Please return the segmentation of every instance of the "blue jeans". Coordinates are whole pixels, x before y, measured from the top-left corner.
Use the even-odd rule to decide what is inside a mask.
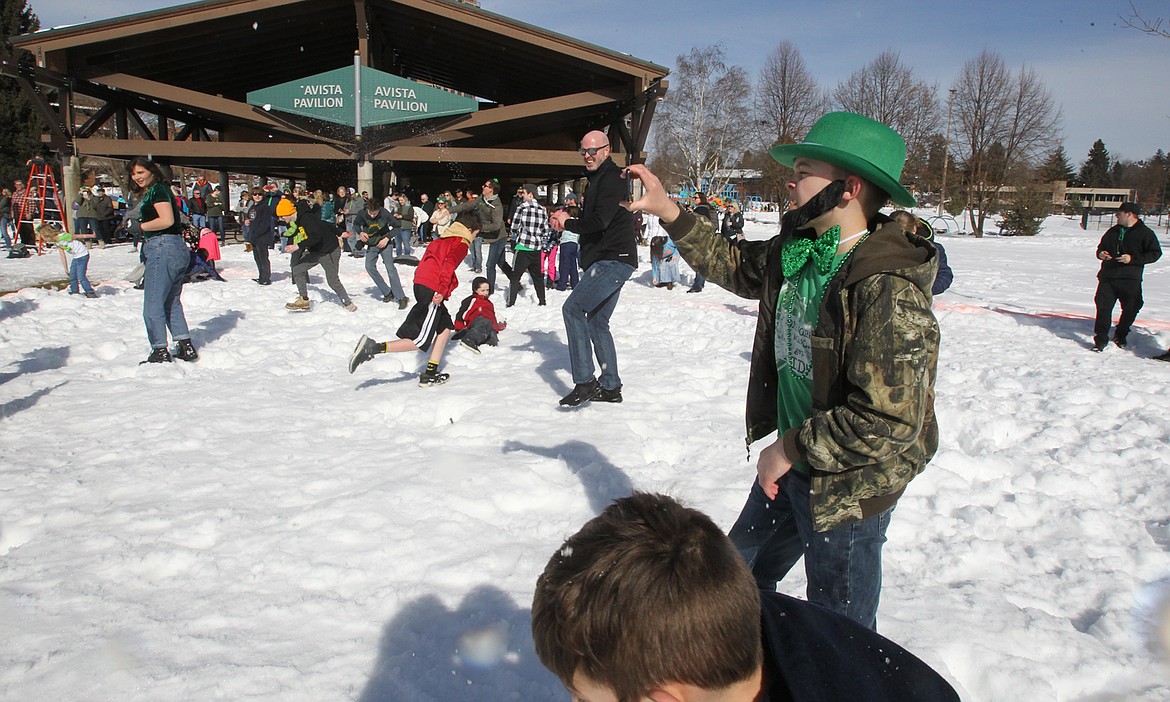
[[[559,275],[556,288],[562,291],[570,287],[575,288],[579,282],[579,265],[578,258],[579,244],[575,242],[562,242],[560,246],[558,267]]]
[[[77,217],[77,228],[75,232],[78,236],[87,233],[92,235],[96,238],[100,237],[100,232],[98,228],[98,219],[89,217]]]
[[[876,616],[881,586],[881,552],[893,507],[879,514],[826,532],[814,532],[811,511],[809,477],[790,470],[780,479],[780,493],[775,501],[769,500],[757,482],[753,482],[747,501],[731,530],[729,536],[750,568],[760,589],[774,592],[777,584],[803,555],[807,580],[806,599],[850,618],[871,629],[876,629]]]
[[[411,228],[403,228],[401,227],[394,230],[394,242],[393,251],[395,256],[404,255],[410,255],[412,251],[410,244],[410,240],[412,232]]]
[[[613,390],[621,387],[615,346],[609,328],[609,321],[619,299],[621,288],[635,270],[634,266],[613,260],[601,260],[592,264],[583,274],[580,282],[562,304],[562,313],[566,329],[572,377],[575,384],[582,384],[594,379],[593,356],[595,352],[601,371],[599,382],[603,388]]]
[[[194,214],[194,213],[189,216],[195,229],[198,231],[207,226],[207,219],[205,214]]]
[[[705,279],[695,270],[694,280],[690,289],[694,290],[699,291],[703,290],[705,283]]]
[[[79,292],[79,284],[82,291],[86,293],[92,293],[93,289],[87,278],[87,270],[89,259],[89,255],[80,257],[76,257],[70,262],[69,271],[69,286],[70,292],[75,293]]]
[[[392,293],[395,299],[403,299],[404,293],[393,261],[395,254],[394,247],[388,243],[386,247],[380,248],[374,246],[365,248],[365,269],[379,290],[382,297]],[[390,282],[388,287],[377,267],[377,262],[380,257],[387,271]]]
[[[3,243],[5,248],[12,248],[12,240],[10,237],[11,221],[9,217],[0,217],[0,237],[2,237]]]
[[[220,243],[225,243],[226,237],[223,221],[225,217],[221,216],[208,216],[209,226],[217,235]]]
[[[142,246],[145,264],[143,315],[150,344],[154,348],[165,348],[167,344],[167,329],[175,341],[191,338],[180,297],[190,259],[190,251],[180,235],[165,235],[156,235],[144,241]]]
[[[496,271],[498,267],[510,281],[513,275],[513,269],[507,262],[507,240],[500,239],[489,244],[486,265],[486,276],[488,280],[491,292],[495,292]]]
[[[469,264],[473,270],[480,271],[483,267],[482,238],[477,236],[469,243],[469,254],[470,260]]]

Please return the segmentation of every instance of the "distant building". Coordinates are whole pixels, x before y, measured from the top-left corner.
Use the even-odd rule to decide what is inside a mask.
[[[1056,207],[1079,209],[1086,208],[1098,210],[1116,210],[1121,203],[1135,201],[1135,190],[1122,188],[1107,188],[1073,187],[1068,186],[1066,181],[1052,181],[1045,183],[1039,183],[1032,186],[1038,193],[1050,193],[1052,205]],[[999,192],[1000,196],[1013,193],[1018,189],[1014,186],[1002,186]]]
[[[1087,207],[1091,209],[1099,209],[1116,210],[1121,203],[1135,201],[1135,193],[1134,189],[1116,188],[1069,187],[1065,181],[1055,181],[1039,186],[1041,192],[1052,190],[1052,202],[1053,206],[1076,207]]]

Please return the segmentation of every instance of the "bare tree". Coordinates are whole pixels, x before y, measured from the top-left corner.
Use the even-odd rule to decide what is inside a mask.
[[[954,111],[958,125],[955,142],[957,155],[964,162],[970,223],[976,236],[982,236],[986,217],[997,201],[1003,187],[1012,175],[1026,170],[1058,140],[1060,114],[1050,94],[1034,70],[1022,66],[1017,74],[1010,73],[999,54],[985,50],[977,57],[966,62],[955,84]]]
[[[105,174],[111,177],[124,195],[129,192],[129,183],[126,172],[127,161],[111,158],[91,156],[81,156],[82,168],[97,174]]]
[[[728,170],[747,146],[751,132],[751,121],[744,118],[751,89],[745,70],[738,66],[727,66],[722,46],[715,45],[703,48],[693,48],[688,54],[677,56],[670,94],[658,107],[656,142],[658,148],[678,155],[679,170],[668,174],[693,189],[719,193],[728,183]]]
[[[1118,15],[1126,26],[1148,34],[1165,38],[1170,38],[1170,25],[1166,24],[1165,19],[1160,17],[1148,18],[1141,13],[1131,0],[1129,4],[1131,12],[1130,16],[1122,15]]]
[[[937,86],[915,78],[912,69],[901,62],[897,51],[887,50],[877,56],[871,63],[855,72],[834,90],[833,97],[835,104],[841,109],[864,115],[883,123],[897,131],[906,140],[908,157],[906,171],[907,175],[926,173],[930,139],[940,131],[942,116],[937,95]]]
[[[762,67],[755,94],[756,123],[761,132],[761,141],[769,146],[796,142],[803,137],[815,122],[827,109],[827,98],[809,71],[795,44],[785,40],[770,53]]]
[[[828,108],[828,98],[809,71],[795,44],[785,39],[770,53],[762,67],[756,88],[754,102],[755,113],[753,122],[757,131],[757,143],[766,158],[756,159],[769,190],[775,193],[786,193],[785,184],[792,170],[767,157],[768,149],[777,144],[794,143],[803,138],[814,123]]]

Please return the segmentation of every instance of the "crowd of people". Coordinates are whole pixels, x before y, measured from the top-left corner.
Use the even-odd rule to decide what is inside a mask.
[[[350,374],[382,353],[426,353],[418,384],[429,388],[449,381],[441,365],[450,340],[477,354],[505,329],[491,300],[499,271],[506,277],[505,306],[517,305],[525,274],[539,306],[547,304],[547,289],[570,290],[561,305],[573,389],[558,401],[561,407],[623,402],[618,353],[609,322],[637,265],[639,240],[650,240],[652,285],[673,289],[682,259],[696,272],[688,292],[700,292],[708,282],[760,303],[746,396],[746,444],[772,439],[759,453],[744,507],[726,536],[705,516],[661,495],[637,495],[619,500],[556,551],[537,584],[531,625],[539,658],[583,699],[958,699],[946,681],[914,656],[876,633],[884,543],[898,500],[939,448],[933,396],[941,333],[931,304],[954,277],[927,223],[905,210],[882,214],[887,203],[912,208],[916,198],[899,183],[907,151],[902,137],[883,123],[840,111],[821,117],[801,143],[775,146],[770,156],[794,171],[788,185],[793,206],[782,216],[779,236],[747,240],[738,203],[719,208],[702,192],[679,202],[643,164],[621,168],[612,160],[609,135],[591,130],[578,145],[588,183],[582,198],[572,193],[550,213],[533,183],[523,183],[505,206],[499,181],[487,178],[476,192],[457,190],[436,196],[395,191],[380,201],[367,192],[253,189],[240,202],[244,237],[254,256],[259,286],[272,284],[272,249],[285,253],[298,296],[287,309],[309,311],[308,272],[319,265],[343,309],[357,309],[337,273],[344,254],[362,258],[379,300],[409,310],[389,341],[362,334],[347,362]],[[180,299],[190,253],[182,235],[184,218],[203,228],[221,211],[216,188],[174,194],[158,165],[139,157],[128,168],[136,209],[129,218],[145,265],[143,313],[152,353],[145,362],[197,361]],[[1111,341],[1122,348],[1141,301],[1141,270],[1162,253],[1135,205],[1125,204],[1098,247],[1101,268],[1094,350],[1105,348],[1114,303],[1123,307]],[[72,291],[90,293],[83,249],[59,236]],[[807,602],[775,594],[778,584],[803,559]],[[82,192],[78,209],[84,227],[100,229],[104,210]],[[460,269],[475,276],[453,316],[446,304],[460,288]],[[397,265],[416,265],[410,297],[404,292]],[[629,179],[641,180],[643,195],[629,203]]]

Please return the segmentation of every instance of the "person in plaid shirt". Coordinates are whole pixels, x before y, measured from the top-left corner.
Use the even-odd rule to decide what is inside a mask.
[[[542,272],[540,266],[540,252],[548,247],[552,231],[549,225],[549,216],[545,208],[536,200],[537,186],[527,182],[522,189],[523,202],[518,206],[512,220],[511,235],[515,245],[516,254],[510,278],[510,287],[506,306],[511,307],[515,303],[520,287],[520,279],[525,270],[530,275],[540,306],[546,305],[545,290]]]

